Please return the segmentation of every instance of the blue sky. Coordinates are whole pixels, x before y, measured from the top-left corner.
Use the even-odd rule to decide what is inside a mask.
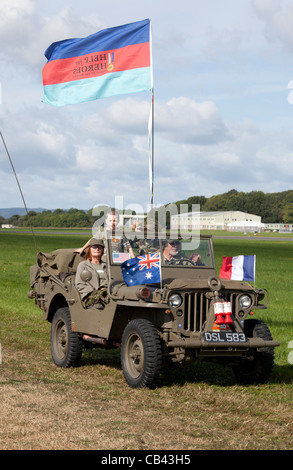
[[[293,2],[286,0],[181,0],[180,4],[171,0],[125,1],[73,0],[69,1],[2,0],[0,32],[0,78],[2,94],[0,109],[0,128],[11,156],[28,207],[89,209],[101,203],[113,206],[118,196],[126,208],[138,203],[144,210],[150,202],[147,129],[151,98],[150,93],[133,94],[58,108],[43,104],[42,69],[46,62],[44,51],[52,42],[73,37],[84,37],[102,29],[148,18],[152,19],[155,110],[155,204],[159,205],[198,195],[210,196],[230,190],[276,192],[292,189],[293,167],[293,136],[292,129],[293,105],[288,102],[289,83],[293,78],[292,56],[293,52]],[[0,207],[17,207],[23,204],[7,155],[0,141]]]

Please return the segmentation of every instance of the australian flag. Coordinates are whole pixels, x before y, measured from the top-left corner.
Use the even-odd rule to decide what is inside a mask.
[[[161,281],[161,272],[160,253],[154,253],[129,259],[121,264],[121,268],[124,281],[129,286],[145,284],[158,283]]]

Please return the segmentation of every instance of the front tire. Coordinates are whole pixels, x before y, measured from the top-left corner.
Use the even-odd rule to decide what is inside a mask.
[[[247,359],[242,361],[236,366],[233,369],[237,381],[243,384],[264,383],[268,382],[274,365],[274,348],[267,347],[261,348],[254,351],[252,360]],[[247,337],[256,337],[261,338],[264,340],[272,340],[272,336],[268,327],[265,323],[259,320],[247,320],[244,325],[244,332]]]
[[[68,306],[57,310],[53,318],[50,337],[51,343],[51,352],[54,363],[58,366],[66,368],[76,366],[79,364],[82,355],[83,343],[82,341],[76,332],[72,331],[71,324],[71,318]]]
[[[144,388],[154,384],[161,370],[162,364],[162,350],[159,336],[156,329],[150,321],[143,319],[136,319],[129,322],[123,333],[121,347],[121,360],[123,372],[126,382],[133,388]]]

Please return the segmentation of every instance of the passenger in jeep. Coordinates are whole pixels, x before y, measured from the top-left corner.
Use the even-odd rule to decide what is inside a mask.
[[[84,261],[80,262],[77,268],[75,284],[86,307],[93,307],[101,309],[104,308],[109,301],[107,290],[108,282],[106,270],[106,265],[102,258],[104,251],[104,240],[92,238],[89,242]]]
[[[107,237],[114,235],[117,231],[119,234],[120,230],[117,226],[118,226],[119,220],[119,213],[114,210],[112,210],[106,214],[105,221],[105,225],[104,227],[100,227],[95,234],[94,233],[96,239],[101,239],[105,241],[106,241]],[[75,250],[75,252],[81,254],[88,248],[90,240],[88,240],[84,246]],[[105,249],[106,248],[104,244],[104,251]]]

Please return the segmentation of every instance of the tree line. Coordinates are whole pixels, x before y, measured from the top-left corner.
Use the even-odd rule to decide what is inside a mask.
[[[50,210],[45,210],[38,213],[32,210],[28,211],[27,214],[22,216],[18,215],[14,215],[7,219],[0,217],[1,224],[10,224],[17,227],[60,227],[64,228],[83,227],[91,227],[96,219],[97,218],[92,216],[92,210],[85,211],[74,208],[68,210],[58,209],[52,211]]]
[[[240,211],[260,216],[263,223],[293,223],[293,190],[275,193],[265,193],[261,191],[241,192],[233,189],[225,193],[212,196],[208,198],[204,196],[192,196],[185,200],[180,200],[175,203],[179,209],[180,204],[188,204],[189,211],[192,210],[192,204],[200,204],[200,211]]]
[[[200,211],[241,211],[260,216],[263,223],[293,223],[293,190],[275,193],[265,193],[261,191],[241,192],[233,189],[225,193],[212,196],[208,198],[204,196],[194,196],[172,203],[177,205],[179,214],[181,204],[186,204],[190,212],[193,204],[200,204]],[[74,208],[67,210],[60,209],[50,210],[45,210],[41,212],[29,211],[27,215],[14,215],[8,218],[0,217],[0,224],[10,224],[19,227],[54,227],[75,228],[92,227],[98,217],[92,215],[92,208],[87,211]]]

